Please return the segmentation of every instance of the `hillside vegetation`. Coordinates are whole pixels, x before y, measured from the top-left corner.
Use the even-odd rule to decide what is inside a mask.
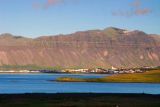
[[[54,67],[50,66],[45,66],[31,65],[2,65],[1,67],[0,65],[0,70],[5,71],[13,70],[17,71],[22,70],[61,70],[64,69],[60,66],[52,66]]]

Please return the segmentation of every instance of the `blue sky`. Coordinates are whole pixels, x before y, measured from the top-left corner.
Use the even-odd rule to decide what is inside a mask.
[[[146,31],[144,32],[151,33],[160,34],[160,0],[57,0],[56,2],[52,2],[44,8],[48,0],[0,0],[0,33],[11,33],[15,35],[20,35],[30,37],[35,37],[45,35],[66,34],[71,33],[76,31],[80,31],[94,29],[103,29],[110,26],[132,30],[136,29]],[[133,4],[138,2],[137,6],[133,6]],[[137,13],[133,12],[137,9],[138,11]],[[56,1],[54,0],[50,0],[51,1]]]

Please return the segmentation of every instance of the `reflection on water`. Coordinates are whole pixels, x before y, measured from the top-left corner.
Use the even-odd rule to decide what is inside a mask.
[[[84,78],[96,78],[104,76],[107,76],[103,74],[0,74],[0,93],[60,93],[65,92],[63,93],[74,92],[84,92],[107,93],[145,93],[156,94],[160,94],[160,84],[142,83],[101,83],[91,82],[93,83],[85,82],[52,82],[48,80],[53,80],[59,77],[64,76],[68,76]]]

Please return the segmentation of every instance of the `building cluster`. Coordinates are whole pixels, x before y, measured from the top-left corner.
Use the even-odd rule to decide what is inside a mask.
[[[111,69],[96,68],[94,69],[73,69],[57,70],[22,70],[16,71],[12,70],[8,71],[0,71],[0,73],[97,73],[112,74],[122,74],[137,73],[142,73],[152,69],[158,69],[156,68],[160,69],[159,65],[158,67],[150,67],[134,68],[127,69],[125,68],[120,68],[122,69],[112,67]]]
[[[117,74],[132,73],[142,73],[146,71],[139,69],[117,69],[113,68],[115,69],[111,68],[113,69],[107,69],[97,68],[95,69],[71,69],[63,70],[63,72],[70,73],[100,73],[113,74]]]

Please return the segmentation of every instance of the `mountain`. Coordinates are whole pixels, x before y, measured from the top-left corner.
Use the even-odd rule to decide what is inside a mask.
[[[134,31],[128,31],[128,30],[111,27],[103,30],[96,30],[82,31],[71,34],[65,35],[42,36],[34,39],[30,38],[27,38],[19,36],[14,36],[8,33],[0,35],[0,66],[5,64],[10,65],[27,65],[29,64],[43,66],[53,66],[72,67],[87,68],[98,67],[109,68],[113,66],[119,68],[123,67],[126,68],[134,67],[151,66],[160,66],[160,36],[153,34],[147,34],[141,31],[136,30]]]

